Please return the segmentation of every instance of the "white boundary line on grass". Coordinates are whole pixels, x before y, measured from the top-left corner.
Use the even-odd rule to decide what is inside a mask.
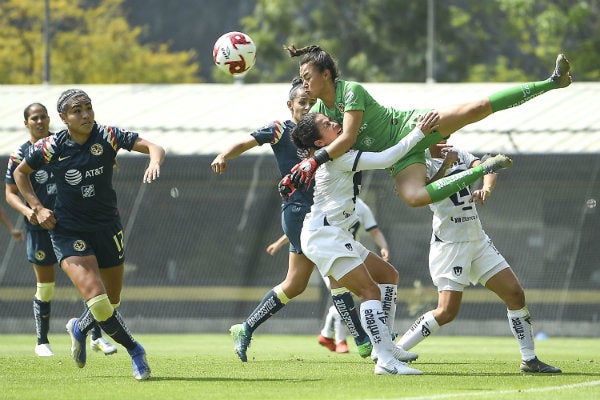
[[[504,390],[494,391],[489,391],[477,393],[462,393],[444,394],[416,397],[406,397],[391,399],[389,400],[432,400],[454,398],[474,397],[500,395],[507,394],[543,392],[579,388],[600,385],[600,380],[596,381],[592,381],[573,384],[558,386],[545,387],[541,388]]]

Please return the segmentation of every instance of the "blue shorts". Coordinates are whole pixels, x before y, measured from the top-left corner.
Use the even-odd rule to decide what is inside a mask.
[[[59,226],[53,231],[50,232],[55,253],[59,261],[72,256],[80,256],[95,255],[98,263],[99,268],[109,268],[123,264],[125,260],[124,253],[124,237],[121,223],[117,222],[116,224],[99,231],[91,232],[78,232],[65,230],[61,230]]]
[[[27,257],[29,262],[36,265],[45,266],[51,266],[57,263],[57,259],[55,254],[50,236],[49,231],[45,230],[35,230],[27,229],[26,232]]]
[[[310,205],[299,203],[283,203],[282,207],[281,224],[284,232],[290,241],[289,251],[295,253],[302,254],[300,236],[305,216],[310,210]]]

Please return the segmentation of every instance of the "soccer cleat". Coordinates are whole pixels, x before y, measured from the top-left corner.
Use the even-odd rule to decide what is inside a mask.
[[[105,355],[109,355],[113,354],[117,352],[117,347],[113,345],[113,344],[103,337],[99,337],[98,339],[92,339],[90,342],[90,348],[95,351],[102,351]]]
[[[563,88],[569,86],[572,82],[572,77],[569,72],[570,70],[570,63],[566,58],[564,54],[558,54],[556,61],[555,69],[553,73],[550,78],[554,82],[555,82],[558,88]]]
[[[407,362],[411,362],[415,361],[418,357],[417,353],[404,350],[400,345],[394,345],[392,353],[393,353],[394,358],[400,361]]]
[[[79,368],[83,368],[86,363],[86,337],[79,331],[77,318],[73,318],[68,321],[66,325],[66,329],[71,339],[71,356]]]
[[[499,170],[508,168],[512,166],[512,160],[507,156],[503,154],[498,154],[488,158],[484,160],[481,164],[486,174],[493,173]]]
[[[404,362],[394,359],[390,362],[384,365],[382,362],[378,361],[375,367],[375,375],[421,375],[424,373],[422,371],[410,367]]]
[[[341,354],[345,353],[349,353],[347,342],[345,340],[338,343],[335,346],[335,352]]]
[[[247,357],[246,353],[251,341],[252,336],[251,332],[246,330],[243,324],[238,324],[231,326],[230,331],[234,341],[234,347],[235,351],[242,362],[247,362]]]
[[[54,354],[51,348],[49,343],[42,343],[44,344],[39,344],[35,346],[35,354],[41,357],[49,357],[54,356]]]
[[[331,338],[324,337],[321,333],[318,337],[318,343],[331,351],[336,351],[336,345],[333,339]]]
[[[552,366],[545,363],[541,361],[536,357],[528,361],[522,360],[520,367],[520,371],[528,373],[562,373],[561,369]]]
[[[372,343],[371,343],[369,338],[367,336],[367,338],[363,343],[359,344],[357,344],[357,348],[359,355],[363,358],[369,357],[370,356],[373,349]]]
[[[136,343],[136,347],[132,350],[128,350],[128,352],[131,357],[133,369],[133,375],[136,380],[147,380],[151,374],[151,370],[148,363],[146,358],[146,354],[145,350],[140,343]]]
[[[417,353],[404,350],[400,345],[394,345],[392,351],[394,358],[399,361],[406,362],[411,362],[415,361],[418,357]],[[372,361],[376,363],[378,360],[378,356],[374,348],[371,354]]]

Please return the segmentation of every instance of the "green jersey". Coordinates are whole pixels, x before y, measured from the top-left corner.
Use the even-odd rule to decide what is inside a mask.
[[[362,85],[356,82],[337,80],[336,85],[336,94],[333,108],[328,108],[320,98],[311,109],[311,112],[321,113],[343,125],[344,111],[364,111],[354,148],[363,151],[378,152],[386,149],[397,143],[415,127],[418,117],[427,113],[429,109],[418,109],[402,111],[380,105],[367,91]],[[438,134],[429,134],[422,140],[400,161],[390,169],[390,173],[394,175],[406,166],[416,162],[425,163],[424,150],[442,139]]]

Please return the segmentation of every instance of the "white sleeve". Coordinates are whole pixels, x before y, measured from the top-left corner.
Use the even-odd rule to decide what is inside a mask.
[[[421,140],[426,136],[423,133],[419,128],[415,128],[395,145],[387,149],[380,152],[363,152],[360,156],[356,170],[384,169],[392,165],[403,157]]]

